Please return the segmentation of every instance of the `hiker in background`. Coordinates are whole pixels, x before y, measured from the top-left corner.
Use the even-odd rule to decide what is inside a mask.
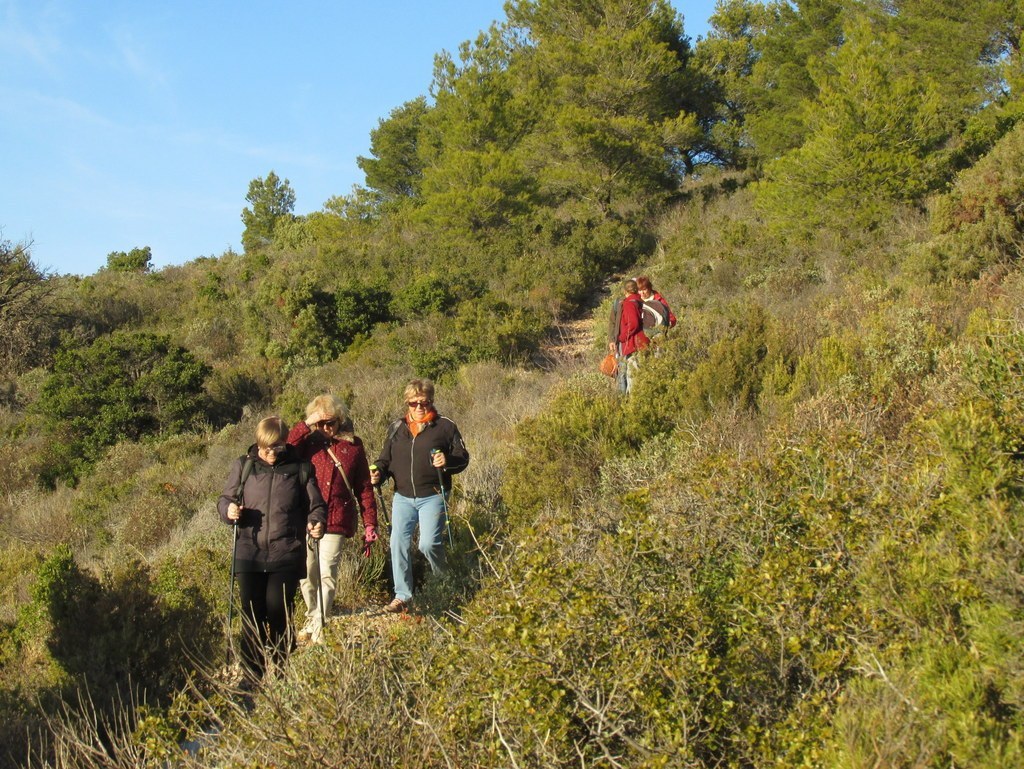
[[[649,343],[648,337],[644,334],[642,320],[642,308],[643,302],[638,293],[637,280],[629,279],[623,285],[624,296],[613,304],[608,330],[609,350],[618,357],[618,366],[616,376],[618,388],[623,393],[629,393],[638,365],[638,352],[644,349]]]
[[[466,469],[470,457],[457,426],[452,420],[439,415],[434,406],[434,384],[428,379],[411,379],[403,392],[407,413],[390,425],[380,454],[371,473],[371,482],[376,486],[389,477],[394,479],[395,489],[392,505],[391,557],[396,596],[384,609],[389,613],[406,613],[413,594],[412,542],[417,523],[420,529],[418,546],[435,575],[445,569],[444,535],[446,524],[446,499],[451,487],[451,476]]]
[[[320,538],[326,521],[325,505],[309,463],[303,462],[286,442],[288,431],[281,417],[272,416],[259,421],[256,432],[256,441],[245,455],[234,462],[218,504],[219,515],[224,522],[238,527],[233,565],[239,584],[243,620],[242,643],[242,663],[247,682],[256,683],[264,676],[268,659],[278,666],[283,664],[294,644],[290,626],[295,596],[305,569],[306,537]]]
[[[675,326],[677,320],[668,303],[660,293],[655,290],[648,276],[638,276],[636,280],[638,293],[644,304],[643,324],[647,335],[652,335],[652,328],[654,333],[662,333]]]
[[[307,610],[306,622],[297,640],[319,642],[322,637],[322,618],[329,618],[337,591],[337,580],[344,539],[352,538],[359,529],[366,548],[378,539],[376,501],[370,480],[368,460],[362,441],[355,435],[347,406],[332,394],[322,394],[314,398],[305,408],[306,418],[294,424],[286,441],[294,447],[299,457],[312,463],[318,487],[327,505],[326,531],[317,548],[306,548],[306,576],[299,585]]]

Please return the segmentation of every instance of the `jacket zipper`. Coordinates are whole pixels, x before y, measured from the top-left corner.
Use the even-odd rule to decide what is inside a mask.
[[[276,472],[275,468],[271,467],[270,488],[268,494],[268,509],[265,514],[266,518],[263,527],[263,534],[265,541],[264,550],[266,557],[264,568],[265,571],[270,560],[270,551],[269,553],[270,544],[269,537],[270,523],[269,519],[270,515],[270,507],[272,507],[274,481],[276,477]]]
[[[410,454],[410,481],[412,486],[414,499],[419,496],[416,490],[414,468],[415,444],[417,437],[415,434],[412,438]]]

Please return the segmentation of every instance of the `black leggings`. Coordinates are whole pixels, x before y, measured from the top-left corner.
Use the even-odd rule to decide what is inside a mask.
[[[300,579],[299,573],[294,570],[279,572],[242,572],[237,574],[243,618],[242,649],[243,662],[248,674],[257,679],[261,678],[265,670],[268,653],[277,665],[283,664],[294,643],[290,627],[295,598]]]

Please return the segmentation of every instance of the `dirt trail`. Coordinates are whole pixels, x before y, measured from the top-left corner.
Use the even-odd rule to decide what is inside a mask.
[[[542,345],[536,360],[537,365],[546,370],[562,367],[577,366],[585,362],[593,347],[595,320],[591,317],[559,321]]]
[[[608,296],[618,279],[616,277],[609,285],[596,290],[589,295],[575,317],[563,319],[556,322],[535,358],[535,364],[548,371],[561,367],[578,367],[585,364],[593,354],[596,336],[605,334],[605,318],[597,312],[603,300]]]

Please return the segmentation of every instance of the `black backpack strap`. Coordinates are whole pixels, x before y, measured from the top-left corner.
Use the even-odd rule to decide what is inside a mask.
[[[254,464],[254,458],[245,455],[239,482],[234,496],[236,504],[240,507],[242,506],[242,497],[244,493],[244,485],[253,470]]]

